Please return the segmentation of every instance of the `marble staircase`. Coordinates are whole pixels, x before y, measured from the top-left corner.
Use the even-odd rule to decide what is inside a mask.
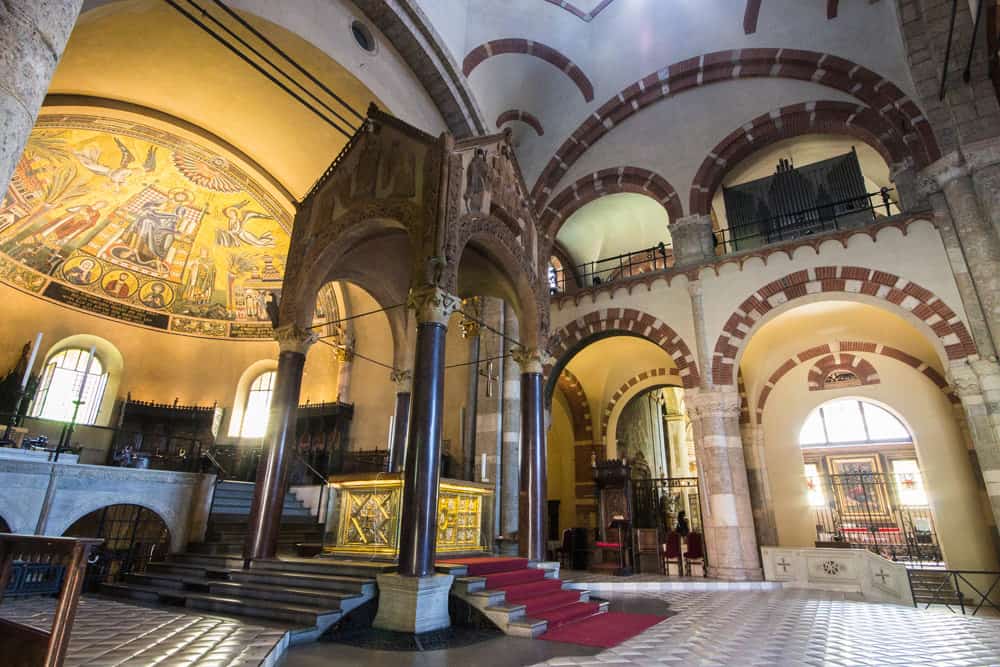
[[[393,564],[327,559],[306,559],[283,556],[279,559],[257,560],[244,570],[242,552],[253,489],[252,484],[234,488],[234,483],[222,483],[228,487],[222,497],[216,496],[205,542],[190,544],[187,552],[169,555],[165,561],[149,563],[143,572],[126,574],[120,582],[102,584],[102,593],[121,598],[172,605],[255,619],[292,627],[289,639],[292,644],[313,641],[349,613],[376,598],[376,574],[396,569]],[[286,500],[278,551],[290,552],[298,542],[321,538],[321,528],[298,500]]]
[[[456,576],[451,594],[480,611],[506,634],[520,637],[535,638],[550,630],[607,612],[608,603],[590,601],[589,591],[568,589],[569,583],[558,578],[558,569],[546,569],[523,558],[485,558],[438,563],[438,570]]]

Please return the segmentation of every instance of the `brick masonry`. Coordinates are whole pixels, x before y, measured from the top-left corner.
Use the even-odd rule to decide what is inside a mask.
[[[551,64],[568,76],[578,88],[587,102],[591,102],[594,98],[594,90],[593,85],[582,69],[561,52],[543,43],[517,38],[507,38],[487,42],[478,46],[468,53],[463,62],[463,72],[467,78],[476,67],[489,58],[504,54],[524,54],[539,58]]]
[[[621,166],[598,171],[581,178],[566,188],[545,208],[540,217],[540,225],[548,237],[554,239],[563,223],[576,211],[588,203],[606,195],[627,192],[643,194],[653,198],[663,206],[667,213],[671,222],[683,216],[681,201],[672,185],[660,175],[642,168],[631,166]]]
[[[671,327],[653,316],[638,310],[629,308],[608,308],[591,312],[559,329],[551,338],[552,344],[550,351],[557,361],[563,364],[589,339],[599,334],[618,333],[642,337],[659,346],[671,356],[678,370],[678,374],[684,387],[691,388],[698,386],[699,374],[694,355],[689,347]],[[550,377],[554,366],[545,366],[545,374]]]
[[[630,378],[617,389],[605,407],[601,415],[601,425],[600,434],[607,440],[610,417],[618,403],[639,383],[651,378],[659,377],[663,378],[662,384],[675,386],[679,381],[679,370],[675,368],[666,368],[660,367],[641,372]]]
[[[939,339],[949,360],[962,360],[977,353],[976,346],[965,325],[954,311],[933,293],[918,284],[890,273],[854,266],[820,266],[797,271],[765,285],[745,299],[727,320],[713,350],[712,380],[719,385],[733,385],[735,360],[751,332],[768,312],[786,303],[811,294],[826,293],[859,294],[881,299],[906,311],[925,323]]]
[[[897,85],[878,74],[854,62],[830,54],[794,49],[752,48],[712,52],[670,64],[631,84],[606,102],[587,118],[558,149],[540,175],[532,191],[537,211],[543,210],[559,181],[585,152],[616,126],[639,111],[662,100],[701,86],[734,79],[768,77],[808,81],[850,94],[872,109],[876,109],[911,141],[920,143],[931,161],[941,156],[933,131],[919,108]]]
[[[530,126],[535,131],[538,136],[544,135],[544,129],[539,119],[534,115],[522,110],[516,109],[511,109],[503,112],[499,115],[496,121],[496,126],[499,130],[505,123],[516,121],[520,121]]]
[[[721,185],[727,171],[755,152],[780,141],[806,134],[818,133],[849,136],[862,140],[878,151],[888,164],[901,163],[910,156],[918,167],[926,166],[929,157],[912,134],[908,140],[887,117],[863,104],[823,100],[786,106],[761,115],[730,133],[710,151],[698,170],[691,188],[689,200],[689,214],[709,215],[712,197]]]
[[[589,402],[582,384],[568,369],[563,369],[558,378],[557,385],[566,398],[570,410],[575,444],[591,444],[593,440],[593,424]]]
[[[830,372],[841,369],[850,370],[856,374],[863,385],[872,385],[881,383],[877,371],[871,362],[857,355],[861,353],[873,354],[891,358],[908,365],[924,375],[944,393],[952,404],[959,404],[959,399],[943,375],[925,361],[897,348],[868,341],[836,341],[804,350],[786,360],[771,374],[757,397],[755,410],[756,424],[762,423],[763,412],[770,394],[779,381],[800,364],[813,362],[807,379],[809,391],[824,390],[823,381]]]

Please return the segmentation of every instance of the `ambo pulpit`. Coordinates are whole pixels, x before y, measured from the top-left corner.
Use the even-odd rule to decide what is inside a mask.
[[[402,473],[362,473],[330,477],[323,551],[326,556],[349,556],[393,560],[398,558],[404,480]],[[493,518],[493,484],[443,478],[439,482],[438,501],[436,553],[438,557],[488,553],[492,551]]]

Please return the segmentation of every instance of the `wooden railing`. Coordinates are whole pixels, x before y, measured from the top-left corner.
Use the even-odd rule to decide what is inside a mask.
[[[65,566],[65,574],[53,616],[51,629],[47,631],[0,617],[0,654],[3,664],[13,667],[60,667],[65,658],[88,560],[92,549],[101,543],[101,539],[34,536],[15,534],[0,534],[0,603],[16,562]]]

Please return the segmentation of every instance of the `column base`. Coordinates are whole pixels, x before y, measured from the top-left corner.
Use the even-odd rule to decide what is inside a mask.
[[[706,577],[711,578],[732,581],[764,581],[763,569],[759,567],[739,568],[741,567],[715,567],[709,564],[706,570]]]
[[[558,579],[561,565],[560,561],[537,561],[528,565],[529,568],[544,570],[548,572],[554,572],[554,577]]]
[[[454,577],[450,575],[438,574],[422,577],[405,577],[395,573],[377,575],[379,594],[378,610],[374,623],[374,628],[417,634],[450,627],[449,604],[449,594]]]

